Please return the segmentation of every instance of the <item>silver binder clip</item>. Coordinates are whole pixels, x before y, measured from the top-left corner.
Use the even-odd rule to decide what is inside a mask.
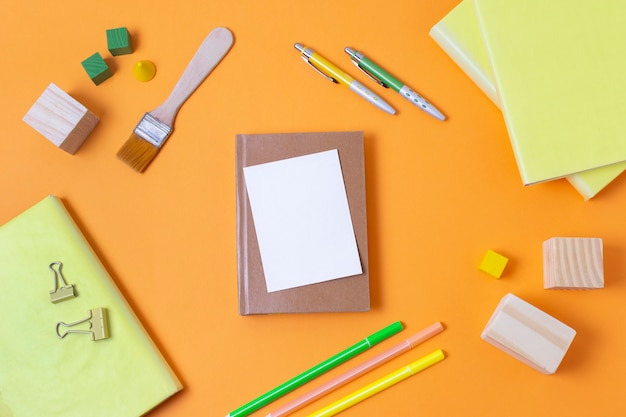
[[[69,333],[82,333],[91,335],[92,342],[93,341],[109,338],[108,322],[105,308],[101,307],[88,310],[89,314],[87,318],[71,323],[67,324],[63,322],[58,322],[56,326],[56,335],[61,339],[65,337]],[[88,321],[90,330],[68,330],[62,334],[59,333],[59,326],[71,327]]]
[[[49,268],[54,274],[54,289],[50,293],[50,298],[52,303],[57,303],[72,298],[76,297],[76,294],[73,285],[67,283],[64,278],[62,274],[62,268],[63,264],[57,260],[56,262],[52,262],[49,266]],[[62,282],[63,286],[59,287],[59,278]],[[58,271],[53,267],[57,267]]]

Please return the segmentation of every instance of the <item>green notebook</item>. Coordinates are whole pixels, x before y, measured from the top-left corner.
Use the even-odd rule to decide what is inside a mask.
[[[127,417],[143,415],[182,388],[180,383],[142,326],[59,199],[49,196],[0,228],[0,259],[3,294],[0,304],[0,335],[0,417]],[[89,310],[105,308],[110,337],[93,341],[89,333],[70,333],[60,340],[56,328],[58,322],[71,323],[89,317]],[[57,270],[58,288],[73,285],[76,295],[52,304],[50,293],[55,287],[55,274],[52,269]],[[71,327],[59,326],[59,335],[69,330],[93,331],[102,323],[96,322],[91,330],[88,322]],[[48,268],[52,262],[62,262],[62,269],[58,271],[58,265]]]
[[[463,0],[431,29],[430,35],[449,56],[494,103],[499,106],[499,100],[488,54],[483,41],[474,6],[473,0]],[[626,162],[618,163],[569,175],[565,177],[586,200],[592,198],[626,169]]]

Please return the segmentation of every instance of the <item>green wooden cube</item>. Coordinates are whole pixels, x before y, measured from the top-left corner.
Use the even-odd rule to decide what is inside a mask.
[[[119,28],[111,29],[106,30],[108,49],[113,56],[129,54],[133,53],[132,48],[130,36],[128,30],[124,27]]]
[[[81,63],[83,67],[89,76],[96,85],[98,85],[104,81],[112,76],[112,73],[108,66],[100,54],[97,52],[92,55]]]

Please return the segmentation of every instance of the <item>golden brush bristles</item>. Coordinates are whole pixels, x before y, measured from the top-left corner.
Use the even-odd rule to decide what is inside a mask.
[[[133,133],[119,150],[117,154],[118,159],[130,166],[133,169],[138,172],[143,172],[150,163],[156,156],[160,149],[134,133]]]

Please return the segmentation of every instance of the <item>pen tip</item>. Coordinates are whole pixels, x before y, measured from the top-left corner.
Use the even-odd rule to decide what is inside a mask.
[[[437,109],[431,106],[429,107],[422,110],[424,110],[429,114],[437,119],[441,121],[445,121],[446,120],[446,116]]]
[[[303,44],[302,46],[300,43],[295,43],[294,45],[295,49],[296,49],[301,52],[304,50]]]
[[[354,50],[353,49],[349,47],[346,47],[345,46],[344,51],[350,55],[353,55],[354,54]]]

